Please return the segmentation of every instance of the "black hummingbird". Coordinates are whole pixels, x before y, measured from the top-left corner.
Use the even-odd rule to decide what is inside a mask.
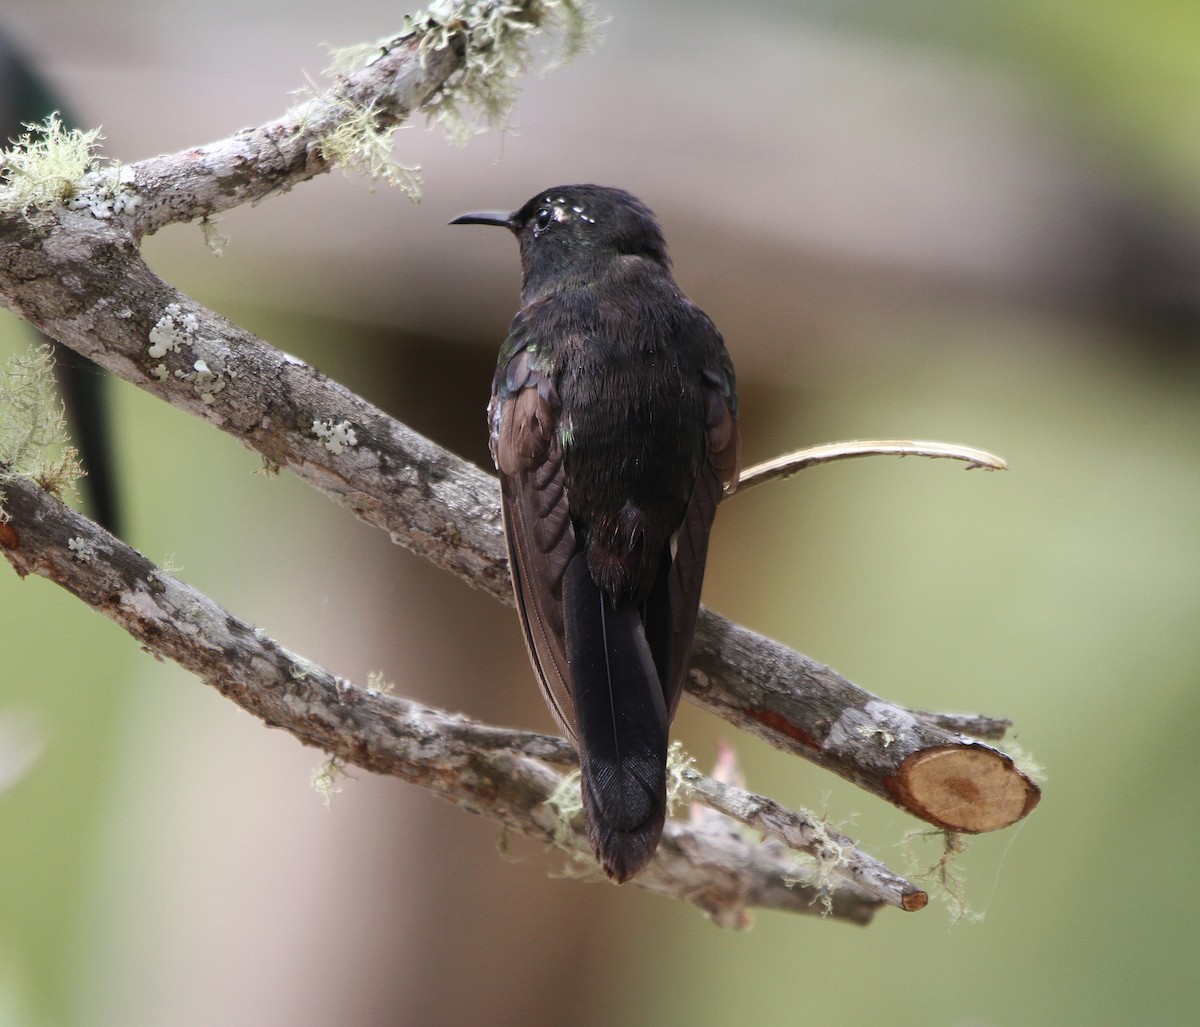
[[[500,475],[506,536],[517,606],[530,655],[550,710],[579,753],[587,836],[609,877],[623,883],[644,867],[657,847],[666,814],[666,766],[669,724],[678,703],[692,645],[710,528],[720,499],[737,483],[739,444],[734,371],[721,336],[707,315],[684,295],[672,277],[662,233],[650,209],[626,191],[593,185],[569,185],[546,189],[516,211],[466,213],[450,223],[507,226],[518,238],[523,272],[522,304],[499,355],[488,412],[491,452]]]

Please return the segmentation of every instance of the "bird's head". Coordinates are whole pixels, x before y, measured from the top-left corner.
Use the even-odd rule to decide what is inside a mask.
[[[543,190],[514,212],[473,212],[456,217],[450,224],[487,224],[508,227],[519,240],[526,299],[572,282],[585,281],[603,274],[613,262],[627,256],[640,256],[665,268],[669,266],[663,235],[650,209],[630,193],[620,189],[594,185],[566,185]]]

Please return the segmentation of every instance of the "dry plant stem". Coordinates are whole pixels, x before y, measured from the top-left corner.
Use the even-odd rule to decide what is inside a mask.
[[[54,581],[119,624],[151,653],[174,661],[265,722],[354,765],[424,786],[443,798],[545,843],[555,840],[556,815],[545,803],[561,778],[538,758],[565,760],[573,755],[564,740],[484,726],[434,708],[356,687],[293,654],[190,587],[157,569],[151,562],[26,479],[6,483],[5,508],[11,519],[0,526],[0,548],[19,575],[38,574]],[[695,903],[722,925],[744,924],[747,907],[757,906],[795,912],[822,912],[821,889],[788,883],[797,867],[782,846],[703,832],[674,821],[668,824],[656,860],[632,882],[641,888]],[[888,897],[851,883],[828,894],[833,916],[864,924]],[[591,852],[581,832],[569,841],[575,852]],[[742,801],[770,803],[751,795]]]
[[[855,441],[818,445],[785,455],[744,470],[739,477],[738,486],[739,492],[769,481],[786,479],[809,467],[844,459],[880,455],[954,459],[965,462],[968,469],[1004,470],[1008,468],[1004,459],[985,451],[950,443],[910,440],[857,440]]]
[[[31,225],[18,217],[0,218],[0,294],[8,305],[42,331],[133,383],[223,429],[275,466],[284,466],[414,552],[507,603],[512,602],[495,479],[414,432],[297,359],[275,349],[163,283],[144,263],[132,239],[119,226],[79,214],[57,211]],[[687,690],[694,700],[779,747],[811,759],[936,826],[965,832],[1005,827],[1029,812],[1037,802],[1038,789],[1004,754],[867,693],[817,661],[702,610]],[[160,358],[148,355],[150,332],[171,303],[196,318],[194,341]],[[314,429],[314,422],[352,426],[357,442],[333,453]],[[225,385],[208,403],[190,376],[198,356]]]

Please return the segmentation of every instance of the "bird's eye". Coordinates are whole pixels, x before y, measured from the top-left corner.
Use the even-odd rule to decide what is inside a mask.
[[[554,210],[550,207],[543,206],[538,210],[534,224],[534,230],[535,234],[540,234],[548,229],[554,218]]]

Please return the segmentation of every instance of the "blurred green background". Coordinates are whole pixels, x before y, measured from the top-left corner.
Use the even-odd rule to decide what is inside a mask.
[[[659,212],[682,285],[722,328],[738,368],[747,463],[815,442],[874,435],[948,439],[1002,453],[1012,470],[990,475],[923,461],[855,460],[733,499],[720,512],[705,597],[711,607],[827,662],[871,690],[906,705],[1013,716],[1016,742],[1047,771],[1043,804],[1018,828],[976,839],[957,865],[969,917],[942,901],[915,915],[884,909],[867,929],[761,912],[749,933],[723,933],[688,907],[633,890],[554,879],[559,860],[523,843],[501,855],[496,828],[400,783],[355,772],[327,811],[308,782],[322,755],[264,727],[44,581],[0,579],[0,1025],[611,1023],[1181,1024],[1194,1022],[1198,1003],[1196,866],[1200,635],[1200,8],[1183,2],[769,2],[642,5],[616,0],[596,52],[545,78],[527,77],[513,132],[456,149],[416,125],[397,134],[397,158],[425,168],[422,204],[338,174],[223,218],[226,255],[212,258],[195,227],[175,227],[146,242],[150,262],[182,290],[310,362],[449,447],[486,466],[484,410],[496,348],[518,300],[517,248],[508,237],[444,227],[461,210],[516,206],[550,183],[592,180],[629,187]],[[511,612],[426,566],[286,476],[270,480],[234,441],[117,381],[114,393],[129,541],[283,643],[359,683],[378,669],[402,694],[502,723],[549,729]],[[267,4],[10,0],[1,24],[124,161],[201,143],[276,116],[325,61],[320,41],[347,44],[394,32],[404,10],[372,0]],[[904,838],[920,826],[890,807],[685,705],[674,732],[705,766],[719,737],[736,745],[752,788],[827,815],[897,869],[910,870]],[[28,346],[26,327],[2,315],[0,355]],[[919,865],[938,859],[937,840],[914,840]]]

